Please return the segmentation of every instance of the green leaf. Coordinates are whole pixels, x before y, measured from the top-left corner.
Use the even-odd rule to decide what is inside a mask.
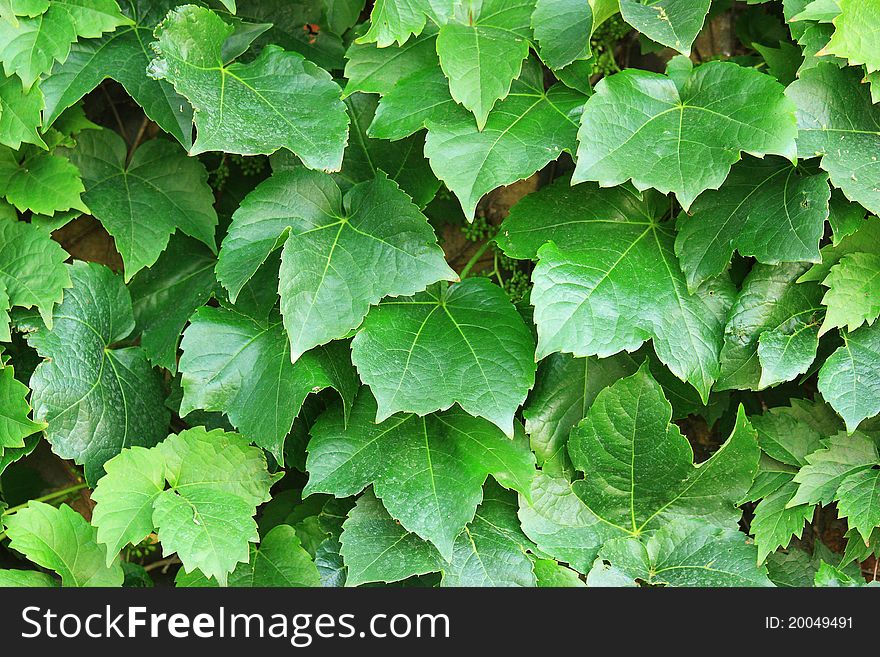
[[[0,367],[0,453],[7,449],[25,448],[25,438],[46,428],[46,423],[32,421],[29,417],[31,410],[26,400],[29,391],[27,387],[14,378],[14,371],[12,366]]]
[[[534,571],[538,588],[573,588],[587,586],[575,571],[568,568],[551,559],[534,559]]]
[[[179,231],[201,241],[211,248],[215,248],[214,233],[217,223],[217,216],[213,208],[213,193],[207,183],[207,171],[197,159],[189,158],[175,143],[162,139],[153,139],[142,144],[127,159],[127,148],[123,139],[112,130],[86,130],[77,138],[77,148],[71,152],[71,160],[79,169],[86,187],[84,199],[91,209],[91,214],[100,221],[113,238],[125,266],[126,282],[142,269],[153,265],[167,246],[172,233]]]
[[[177,369],[177,349],[181,334],[191,315],[209,299],[217,286],[214,273],[216,257],[206,246],[185,236],[179,235],[170,240],[168,246],[152,268],[144,269],[133,278],[129,285],[137,331],[141,336],[141,345],[151,363],[175,373]]]
[[[799,262],[774,266],[758,264],[753,266],[729,312],[720,359],[720,369],[716,389],[759,389],[806,371],[815,358],[818,341],[818,319],[823,309],[820,302],[822,291],[817,284],[796,282],[807,267]]]
[[[530,230],[535,233],[521,241],[529,250],[538,243],[550,241],[538,250],[539,261],[532,274],[532,297],[538,334],[538,359],[558,351],[581,356],[595,355],[604,357],[623,351],[633,351],[650,338],[660,359],[679,379],[690,382],[705,401],[719,371],[722,328],[734,292],[728,279],[711,280],[691,295],[673,250],[674,233],[668,224],[658,223],[652,215],[603,211],[599,205],[596,214],[569,214],[573,206],[586,207],[599,197],[613,205],[615,196],[602,194],[593,184],[568,189],[563,180],[537,195],[544,204],[540,209],[537,197]]]
[[[492,190],[528,177],[565,152],[573,153],[576,145],[577,121],[586,97],[558,83],[545,92],[540,69],[530,60],[523,68],[523,74],[513,85],[511,95],[497,105],[483,125],[475,125],[470,115],[460,109],[455,116],[444,117],[443,123],[430,122],[424,150],[435,173],[458,198],[468,219],[472,219],[480,198]]]
[[[880,525],[880,469],[875,462],[874,467],[851,474],[841,482],[837,492],[838,508],[841,516],[847,518],[848,526],[858,531],[867,545],[874,529]]]
[[[381,422],[398,411],[413,412],[422,415],[458,404],[468,413],[487,419],[512,437],[515,411],[524,401],[535,380],[534,341],[522,318],[501,289],[485,278],[469,278],[451,286],[439,285],[411,298],[384,301],[370,312],[352,343],[352,359],[363,382],[370,387],[378,402],[377,421]]]
[[[41,110],[43,106],[43,96],[38,88],[25,92],[19,78],[10,76],[0,80],[0,144],[4,144],[14,149],[18,149],[23,142],[37,145],[46,148],[45,143],[38,132],[38,128],[41,124]]]
[[[307,167],[331,171],[340,169],[347,134],[348,118],[339,96],[341,91],[327,72],[295,53],[285,51],[275,46],[266,46],[253,62],[225,64],[220,53],[224,42],[234,29],[210,10],[191,5],[174,9],[156,29],[156,40],[152,45],[157,55],[147,70],[152,77],[169,81],[193,105],[197,137],[190,151],[191,155],[214,150],[250,155],[271,153],[283,147],[298,155]]]
[[[4,263],[0,276],[0,296],[5,303],[0,303],[0,313],[5,313],[11,305],[27,308],[36,307],[46,325],[52,328],[53,307],[62,301],[64,289],[71,286],[71,278],[64,263],[68,256],[57,242],[52,240],[50,234],[35,225],[15,220],[0,220],[0,262]],[[0,321],[0,341],[6,342],[10,340],[9,324],[7,315],[4,321]]]
[[[472,519],[482,496],[483,483],[490,474],[503,485],[527,495],[534,472],[534,458],[521,431],[512,441],[490,423],[455,410],[423,417],[400,414],[375,424],[376,402],[365,389],[359,394],[347,423],[339,407],[327,411],[312,427],[306,466],[310,476],[303,494],[328,493],[340,497],[355,495],[371,484],[376,495],[405,529],[433,543],[445,558],[451,559],[455,538]]]
[[[860,0],[836,0],[840,13],[833,18],[835,31],[825,48],[826,52],[848,60],[850,65],[864,65],[869,73],[880,69],[880,36],[876,27],[880,21],[880,6],[875,2]]]
[[[28,333],[27,340],[43,359],[30,379],[35,420],[48,422],[46,436],[56,454],[84,465],[87,481],[94,482],[102,475],[104,462],[119,453],[122,448],[134,445],[150,447],[166,436],[169,417],[158,375],[151,368],[142,349],[138,347],[117,347],[113,346],[128,337],[134,328],[130,297],[120,278],[102,265],[76,262],[69,269],[73,287],[64,293],[64,300],[55,313],[52,329],[28,319],[20,324]]]
[[[740,512],[734,507],[749,489],[758,466],[759,451],[754,431],[740,406],[734,429],[729,439],[710,459],[695,467],[691,447],[676,425],[670,423],[673,410],[644,364],[637,373],[619,381],[599,393],[585,418],[572,432],[568,446],[573,465],[586,476],[573,484],[574,491],[595,514],[622,532],[635,536],[677,518],[699,519],[723,527],[738,520]]]
[[[620,11],[624,20],[653,41],[672,48],[685,55],[689,55],[693,43],[702,28],[710,9],[711,0],[620,0]]]
[[[807,455],[805,459],[806,463],[794,477],[793,481],[798,485],[797,491],[789,503],[790,507],[800,504],[817,504],[828,505],[832,503],[842,482],[851,475],[880,463],[877,446],[871,438],[863,433],[858,432],[848,435],[843,431],[823,441],[823,447]]]
[[[552,354],[541,363],[537,371],[536,383],[523,410],[526,432],[530,438],[530,444],[538,459],[538,463],[545,471],[562,466],[564,450],[570,431],[585,415],[599,392],[619,379],[632,374],[638,369],[639,362],[628,354],[624,353],[607,358],[575,358],[566,354]]]
[[[857,579],[850,576],[839,569],[826,563],[822,562],[815,576],[815,587],[853,587],[874,586],[878,585],[877,580],[867,583],[861,578]]]
[[[627,535],[624,531],[605,522],[589,509],[573,491],[570,483],[564,478],[539,471],[533,480],[530,495],[520,497],[519,517],[523,532],[537,545],[541,552],[567,563],[580,573],[588,573],[602,545],[611,538]]]
[[[482,130],[496,101],[505,98],[511,90],[511,82],[519,76],[524,61],[528,55],[531,32],[531,16],[535,4],[534,0],[483,0],[479,2],[468,0],[455,10],[455,19],[441,26],[437,41],[437,51],[442,69],[449,81],[449,88],[452,98],[474,114],[478,130]]]
[[[797,484],[789,482],[767,496],[757,505],[750,527],[758,549],[758,564],[763,563],[767,556],[780,547],[787,547],[794,536],[801,538],[806,522],[811,520],[815,511],[815,506],[810,504],[792,504],[792,499],[797,490]]]
[[[737,530],[719,528],[702,522],[682,518],[665,525],[644,542],[634,537],[620,538],[607,542],[598,556],[629,577],[653,586],[659,585],[685,587],[732,587],[773,586],[764,567],[756,567],[755,546],[747,543],[746,536]]]
[[[353,43],[346,53],[347,62],[344,73],[346,80],[344,95],[348,96],[355,92],[386,94],[392,91],[400,80],[423,69],[439,69],[439,62],[436,51],[437,29],[427,29],[425,33],[399,46],[379,47],[368,44]],[[448,96],[448,81],[446,84]]]
[[[877,415],[880,411],[880,379],[876,376],[880,363],[880,323],[876,323],[872,326],[866,326],[849,333],[842,334],[844,344],[840,347],[827,359],[819,372],[818,387],[823,396],[840,415],[844,419],[848,431],[853,432],[864,419]]]
[[[291,363],[289,343],[281,324],[281,317],[275,309],[263,316],[233,307],[202,307],[191,318],[182,340],[183,355],[180,361],[183,392],[180,413],[185,416],[195,409],[223,412],[243,435],[271,453],[280,464],[284,464],[284,442],[306,397],[328,387],[337,389],[348,411],[360,385],[351,363],[347,343],[333,343],[305,352],[295,363]]]
[[[147,76],[146,70],[154,54],[149,48],[154,27],[176,3],[175,0],[137,0],[124,9],[133,20],[132,24],[121,26],[116,30],[97,39],[83,39],[73,44],[69,55],[63,63],[55,65],[50,75],[40,82],[40,87],[45,97],[44,127],[52,126],[65,110],[94,89],[105,79],[110,78],[119,82],[150,118],[188,149],[192,146],[193,111],[187,100],[175,92],[173,86],[164,80],[156,80]]]
[[[106,549],[96,541],[96,530],[80,515],[66,505],[57,508],[32,500],[26,508],[4,518],[6,533],[10,540],[10,548],[25,555],[31,562],[55,572],[61,577],[63,586],[86,587],[99,587],[122,586],[123,572],[118,560],[111,559],[106,563]]]
[[[784,262],[820,262],[819,242],[824,233],[824,224],[829,215],[828,207],[830,192],[826,174],[800,175],[790,163],[780,158],[747,159],[734,166],[720,190],[701,193],[688,212],[678,216],[675,250],[692,291],[706,280],[723,272],[727,267],[734,250],[745,256],[753,256],[762,263],[777,264]]]
[[[240,563],[228,577],[227,586],[252,588],[275,587],[319,587],[321,583],[317,567],[308,552],[303,548],[294,528],[288,525],[278,525],[265,534],[258,546],[251,545],[248,563]],[[175,580],[176,586],[218,586],[215,578],[208,579],[197,569],[188,574],[181,568]]]
[[[46,574],[38,571],[16,570],[6,569],[0,571],[0,587],[17,587],[38,588],[53,587],[57,586],[57,580]]]
[[[799,282],[815,281],[821,282],[827,279],[833,267],[839,263],[846,255],[864,252],[874,252],[880,239],[880,218],[869,216],[866,220],[863,211],[857,204],[849,203],[849,207],[856,208],[858,218],[853,229],[836,241],[822,248],[820,252],[822,259],[821,263],[813,265],[799,278]]]
[[[370,17],[370,29],[358,40],[365,43],[376,42],[378,47],[383,48],[395,42],[402,46],[412,34],[418,36],[426,26],[427,18],[439,25],[444,23],[451,17],[455,3],[453,0],[377,0],[373,6]]]
[[[617,185],[631,179],[638,189],[654,188],[664,193],[674,192],[685,211],[704,190],[718,188],[743,151],[758,156],[777,154],[794,160],[797,130],[794,114],[794,104],[783,95],[783,88],[770,76],[732,63],[715,61],[699,66],[680,81],[656,73],[630,69],[603,79],[599,82],[582,115],[574,183],[592,180],[603,186]]]
[[[17,19],[17,26],[7,20],[0,20],[0,58],[7,76],[17,74],[27,90],[39,77],[50,70],[55,61],[64,63],[70,51],[71,44],[79,38],[96,38],[130,21],[120,13],[115,0],[52,0],[42,12]]]
[[[53,216],[56,212],[74,209],[84,213],[90,213],[80,196],[85,190],[78,170],[67,158],[43,152],[32,154],[19,163],[11,152],[0,145],[0,195],[22,212],[30,210],[35,214]]]
[[[594,19],[591,3],[587,0],[536,0],[530,23],[539,46],[539,53],[543,62],[552,69],[560,69],[577,60],[585,60],[591,55],[590,38],[594,28]]]
[[[217,271],[219,281],[228,289],[233,302],[243,286],[272,252],[283,245],[280,281],[281,311],[290,340],[292,362],[313,347],[342,337],[361,323],[369,308],[385,296],[411,295],[437,280],[455,280],[456,275],[445,262],[432,228],[409,197],[384,175],[353,187],[344,197],[331,177],[301,169],[276,173],[247,196],[233,216],[233,222],[221,248]]]
[[[839,419],[827,404],[820,402],[813,402],[794,398],[790,400],[790,406],[770,408],[761,415],[754,415],[749,418],[756,430],[760,447],[769,456],[783,463],[800,468],[808,462],[808,456],[819,449],[823,440],[832,436],[843,428]]]
[[[786,95],[796,104],[798,133],[797,144],[799,156],[806,158],[822,155],[821,167],[828,172],[832,183],[841,189],[849,199],[860,203],[871,212],[880,213],[880,160],[873,159],[880,148],[880,109],[872,105],[868,86],[861,83],[862,73],[857,69],[840,69],[836,64],[821,62],[816,67],[802,72],[799,78],[787,88]]]
[[[880,314],[880,253],[851,253],[843,256],[837,264],[832,267],[827,278],[823,281],[823,285],[829,288],[822,300],[827,308],[826,316],[819,333],[824,333],[833,328],[846,327],[848,331],[853,331],[865,323],[872,324]]]

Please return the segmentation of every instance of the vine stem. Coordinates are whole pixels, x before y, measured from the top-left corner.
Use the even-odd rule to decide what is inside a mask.
[[[28,501],[14,507],[11,507],[4,511],[0,515],[4,517],[10,515],[12,515],[25,508],[32,502],[48,502],[60,498],[64,498],[69,496],[73,493],[77,492],[88,487],[86,483],[80,483]]]
[[[487,240],[472,256],[460,273],[460,279],[464,279],[467,277],[471,270],[488,249],[492,240]]]

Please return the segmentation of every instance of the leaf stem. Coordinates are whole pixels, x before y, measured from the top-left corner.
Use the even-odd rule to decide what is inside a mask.
[[[4,516],[12,515],[25,508],[32,502],[47,502],[61,498],[69,497],[72,494],[88,487],[86,483],[83,482],[54,492],[28,501],[14,507],[11,507],[2,512],[0,516]]]
[[[492,240],[487,240],[472,256],[460,273],[460,279],[465,279],[468,275],[474,266],[485,253],[491,244]]]

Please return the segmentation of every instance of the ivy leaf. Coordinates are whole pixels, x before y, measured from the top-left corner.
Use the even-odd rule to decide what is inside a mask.
[[[0,58],[7,76],[17,74],[21,79],[25,89],[29,89],[39,77],[50,70],[55,61],[64,62],[70,51],[71,44],[79,38],[96,38],[130,21],[120,13],[115,0],[54,0],[44,4],[40,12],[17,18],[17,25],[7,20],[0,20]]]
[[[854,68],[841,69],[834,63],[820,62],[816,67],[802,72],[799,78],[787,88],[786,94],[797,106],[798,154],[805,158],[822,155],[821,167],[828,172],[832,183],[841,189],[848,198],[861,204],[874,214],[880,211],[880,160],[873,159],[880,148],[880,110],[871,104],[870,90],[861,83],[862,73]]]
[[[806,522],[812,520],[816,506],[808,504],[792,504],[792,499],[797,490],[797,483],[788,482],[775,491],[769,494],[757,505],[750,527],[758,549],[758,564],[763,563],[767,556],[779,548],[788,546],[793,536],[801,538]]]
[[[370,29],[357,41],[365,43],[376,42],[378,47],[385,48],[395,42],[402,46],[413,35],[419,35],[425,27],[428,17],[436,24],[441,25],[451,17],[455,4],[454,0],[377,0],[374,4],[370,17]]]
[[[187,157],[175,143],[162,139],[155,139],[142,143],[127,160],[127,148],[123,139],[112,130],[86,130],[77,138],[77,148],[71,152],[71,160],[79,169],[86,187],[84,199],[91,209],[91,214],[99,220],[112,237],[125,265],[126,282],[142,269],[153,265],[167,246],[171,234],[178,230],[200,241],[215,249],[214,233],[217,223],[217,216],[213,208],[213,193],[207,182],[207,171],[197,159]]]
[[[353,187],[344,197],[331,177],[301,169],[276,173],[247,196],[233,216],[233,222],[221,248],[217,270],[218,278],[234,300],[243,286],[273,251],[283,245],[280,279],[281,311],[290,340],[292,362],[313,347],[342,337],[361,323],[369,308],[384,296],[411,295],[437,280],[455,280],[456,276],[446,263],[431,226],[409,197],[384,175]]]
[[[5,320],[0,321],[0,342],[10,342],[9,319],[6,311],[13,305],[28,308],[36,307],[43,321],[50,329],[53,325],[53,307],[62,301],[64,289],[71,286],[71,277],[64,263],[68,256],[58,243],[52,240],[50,234],[33,224],[15,220],[0,220],[0,262],[4,263],[0,276],[0,297],[6,303],[0,303],[0,314],[6,314]]]
[[[556,353],[548,357],[539,365],[535,385],[523,410],[526,432],[529,436],[531,446],[545,472],[561,466],[565,447],[570,431],[585,415],[599,392],[617,380],[635,373],[639,365],[636,359],[625,353],[607,358],[575,358],[567,354]]]
[[[823,441],[823,447],[806,456],[806,463],[795,475],[793,480],[798,486],[797,491],[790,501],[789,506],[801,504],[817,504],[828,505],[832,503],[842,482],[851,475],[880,463],[877,446],[869,436],[857,431],[851,435],[841,432]]]
[[[867,584],[862,577],[855,578],[839,569],[822,561],[815,575],[814,584],[817,587],[849,587],[878,586],[878,581],[873,581]]]
[[[539,46],[539,53],[543,62],[552,69],[560,69],[577,60],[585,60],[591,55],[590,38],[594,28],[594,18],[591,3],[586,0],[537,0],[531,18],[531,26]]]
[[[824,51],[848,60],[850,65],[864,65],[869,73],[880,69],[880,37],[875,26],[880,22],[880,6],[872,2],[861,2],[857,0],[838,0],[839,14],[835,16],[833,21],[835,30]]]
[[[867,545],[874,529],[880,525],[880,470],[875,462],[875,467],[851,474],[841,482],[837,492],[838,509],[842,517],[846,517],[850,528],[857,530]]]
[[[441,25],[437,41],[437,52],[442,70],[449,80],[449,88],[452,98],[474,114],[478,130],[482,131],[497,100],[505,98],[511,89],[511,82],[518,77],[529,50],[531,14],[534,9],[534,0],[483,0],[479,2],[469,0],[456,8],[455,19]]]
[[[290,357],[290,346],[281,324],[281,317],[275,309],[263,316],[235,307],[222,306],[218,308],[202,307],[191,318],[182,340],[183,355],[180,361],[183,392],[180,413],[184,416],[196,409],[223,412],[243,435],[271,453],[280,464],[284,464],[284,442],[306,397],[327,387],[336,389],[342,398],[347,412],[350,408],[358,388],[357,376],[351,364],[348,346],[344,343],[333,343],[308,351],[292,364]]]
[[[538,547],[540,551],[568,564],[581,573],[588,573],[602,545],[612,538],[626,535],[624,530],[608,524],[590,510],[574,492],[569,482],[563,477],[539,471],[533,480],[529,497],[520,496],[519,517],[523,531]]]
[[[599,557],[627,576],[653,586],[659,585],[685,587],[731,587],[773,586],[764,567],[756,567],[755,546],[748,544],[744,535],[736,530],[719,528],[702,522],[681,518],[663,526],[645,541],[632,537],[613,539],[602,548]]]
[[[750,420],[756,430],[760,447],[769,456],[783,463],[800,468],[808,462],[808,456],[819,449],[823,440],[832,436],[842,429],[842,424],[832,409],[825,402],[813,402],[794,398],[790,400],[790,406],[782,406],[769,409],[762,414],[751,416]]]
[[[170,240],[168,246],[152,268],[141,270],[131,281],[129,285],[137,331],[141,336],[141,345],[150,361],[155,365],[167,369],[173,374],[177,372],[177,349],[181,334],[191,315],[209,299],[217,286],[214,273],[216,257],[205,245],[179,234]]]
[[[689,55],[693,43],[702,28],[710,9],[712,0],[620,0],[620,9],[622,18],[633,27],[653,41],[672,48],[685,55]]]
[[[853,229],[847,234],[821,249],[821,262],[810,267],[797,281],[801,282],[814,281],[821,282],[827,279],[833,267],[838,264],[847,255],[865,252],[870,253],[875,252],[880,236],[880,219],[870,216],[866,220],[863,211],[857,204],[849,203],[850,207],[856,208],[856,214],[858,218]]]
[[[0,145],[0,195],[22,212],[29,210],[35,214],[52,216],[59,211],[77,210],[86,214],[91,212],[81,199],[81,195],[85,190],[78,170],[67,158],[43,152],[28,155],[19,163],[12,152]]]
[[[824,224],[829,215],[830,190],[826,174],[800,175],[790,163],[780,158],[753,159],[748,158],[735,166],[722,186],[716,191],[706,191],[697,198],[688,213],[683,213],[678,217],[675,250],[692,291],[706,280],[723,272],[727,267],[734,250],[745,256],[753,256],[762,263],[777,264],[784,262],[820,262],[819,242],[824,232]]]
[[[559,157],[563,151],[573,152],[576,146],[577,120],[586,97],[558,83],[545,92],[539,67],[531,60],[523,68],[523,74],[512,86],[513,93],[490,113],[484,126],[476,126],[470,116],[462,110],[442,123],[429,122],[424,151],[435,173],[459,199],[466,217],[472,220],[480,198],[492,190],[528,177],[551,161]],[[523,146],[540,143],[539,147]]]
[[[447,288],[442,284],[411,298],[384,301],[371,311],[352,343],[352,358],[362,381],[370,387],[378,402],[377,421],[381,422],[400,410],[422,415],[458,404],[468,413],[488,419],[512,438],[514,414],[525,398],[535,379],[534,342],[531,333],[502,290],[485,278],[469,278]]]
[[[275,46],[266,46],[253,62],[225,64],[221,55],[223,43],[235,29],[210,10],[192,5],[186,5],[173,10],[156,29],[156,40],[152,45],[157,55],[147,70],[152,77],[169,81],[193,105],[197,137],[190,151],[191,155],[216,150],[246,155],[269,154],[283,147],[298,155],[307,167],[332,171],[340,168],[347,135],[348,117],[339,96],[341,92],[328,73],[296,53],[287,52]]]
[[[707,62],[686,74],[680,70],[674,78],[651,72],[629,69],[599,81],[582,114],[576,168],[571,182],[596,181],[603,186],[619,185],[629,179],[639,189],[654,188],[664,193],[674,192],[685,211],[704,190],[718,188],[743,151],[758,156],[777,154],[794,160],[797,129],[794,116],[794,104],[784,96],[782,86],[770,76],[732,62]],[[685,60],[673,59],[677,66],[688,65]]]
[[[23,142],[46,148],[45,143],[38,132],[38,128],[41,124],[41,111],[43,104],[43,98],[39,88],[25,92],[20,79],[16,77],[11,76],[0,80],[0,143],[17,150]]]
[[[121,26],[116,30],[97,39],[83,39],[73,44],[69,55],[63,63],[55,65],[50,75],[40,82],[40,87],[45,97],[44,127],[52,126],[65,110],[98,86],[104,79],[111,78],[120,83],[135,102],[143,108],[146,115],[188,149],[192,146],[193,111],[187,100],[175,92],[173,86],[164,80],[156,80],[147,76],[146,71],[154,53],[149,49],[154,27],[177,2],[173,0],[134,0],[124,9],[132,19],[132,24]]]
[[[845,254],[836,265],[832,266],[828,277],[823,281],[823,285],[829,288],[822,300],[827,308],[826,315],[819,334],[838,327],[846,327],[848,331],[853,331],[865,323],[872,324],[880,314],[880,253],[859,253]]]
[[[439,69],[439,62],[436,51],[437,29],[433,28],[399,46],[379,47],[369,44],[353,43],[346,53],[347,62],[344,73],[346,80],[344,95],[348,96],[358,91],[365,93],[376,93],[383,96],[391,92],[401,80],[412,74],[427,68]]]
[[[818,341],[818,317],[823,309],[820,302],[822,292],[818,285],[796,283],[807,267],[799,262],[775,266],[756,264],[747,276],[737,297],[730,310],[724,333],[724,344],[721,350],[721,369],[715,389],[758,389],[805,372],[815,358]]]
[[[593,184],[568,189],[562,181],[538,193],[545,204],[537,216],[531,214],[533,236],[525,237],[522,243],[530,251],[536,243],[551,241],[537,250],[539,261],[533,272],[532,299],[538,331],[538,359],[558,351],[581,356],[608,356],[624,350],[633,351],[651,337],[659,359],[679,378],[691,383],[705,402],[718,374],[722,327],[734,293],[729,280],[723,278],[707,282],[694,294],[690,294],[673,249],[675,235],[669,225],[660,223],[648,212],[628,216],[618,211],[604,211],[570,214],[572,206],[588,207],[594,199],[605,197],[605,202],[614,205],[614,198],[628,192],[605,195]]]
[[[278,525],[266,533],[258,546],[251,545],[248,563],[239,563],[229,577],[226,586],[233,587],[261,588],[266,587],[317,587],[322,585],[317,567],[309,554],[303,547],[295,529],[288,525]],[[175,580],[175,586],[218,586],[215,578],[206,578],[198,569],[188,574],[181,568]]]
[[[754,431],[740,406],[735,427],[729,439],[709,460],[695,467],[691,447],[676,425],[671,424],[672,408],[644,364],[637,373],[619,381],[599,393],[584,420],[572,432],[568,446],[573,465],[586,476],[573,484],[574,491],[595,514],[611,525],[630,535],[637,536],[670,520],[683,517],[697,519],[724,527],[736,522],[740,515],[735,506],[749,489],[758,466],[759,452]]]
[[[877,415],[880,411],[880,379],[875,375],[880,364],[880,323],[876,323],[872,326],[865,326],[850,333],[842,334],[844,344],[835,351],[825,362],[819,372],[818,387],[823,396],[840,415],[844,419],[848,432],[853,432],[864,419]]]
[[[30,383],[35,420],[48,422],[46,436],[56,454],[84,465],[87,480],[92,483],[101,476],[104,462],[119,453],[122,448],[134,445],[150,447],[165,437],[169,419],[159,377],[151,368],[141,347],[114,347],[131,334],[134,326],[130,297],[120,278],[104,266],[78,261],[68,268],[73,285],[66,293],[54,316],[52,329],[27,319],[19,325],[28,332],[27,341],[45,360],[37,366]]]
[[[96,541],[96,530],[85,519],[66,504],[56,508],[38,501],[31,501],[26,508],[4,518],[6,533],[10,540],[10,548],[25,555],[30,561],[55,572],[61,577],[63,586],[87,587],[102,587],[121,586],[124,578],[122,567],[117,559],[110,559],[106,565],[106,549]]]
[[[376,402],[366,390],[359,394],[347,423],[338,406],[322,415],[312,427],[306,467],[310,476],[303,494],[328,493],[340,497],[355,495],[371,484],[376,495],[404,528],[433,543],[446,559],[451,559],[456,537],[472,519],[482,496],[483,485],[490,474],[503,485],[527,495],[534,470],[534,458],[521,431],[512,441],[490,423],[456,410],[420,417],[410,414],[396,415],[376,425]]]
[[[46,424],[32,421],[29,417],[31,409],[26,400],[26,396],[29,392],[28,388],[14,378],[14,370],[12,366],[0,367],[0,453],[7,449],[25,448],[25,438],[46,428]]]
[[[0,587],[14,587],[43,588],[54,587],[58,585],[57,580],[50,575],[37,571],[4,569],[0,571]]]

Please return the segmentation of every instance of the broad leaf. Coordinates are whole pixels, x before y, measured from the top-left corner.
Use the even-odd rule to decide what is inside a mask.
[[[788,482],[775,491],[765,496],[755,509],[754,516],[750,524],[750,531],[754,536],[758,551],[758,563],[763,563],[767,556],[781,547],[787,547],[793,537],[801,537],[806,524],[812,519],[816,506],[808,504],[794,504],[792,499],[797,489],[797,484]]]
[[[8,77],[0,80],[0,143],[15,149],[19,148],[23,142],[45,147],[45,143],[38,132],[38,128],[42,123],[40,114],[43,104],[43,96],[38,88],[25,92],[18,77]]]
[[[219,281],[229,290],[233,302],[243,286],[272,252],[283,245],[280,279],[281,311],[290,341],[292,362],[312,348],[343,336],[360,324],[370,307],[386,296],[412,295],[438,280],[455,280],[456,276],[445,262],[432,228],[409,197],[384,175],[378,174],[375,180],[354,186],[344,197],[331,177],[303,169],[276,173],[247,196],[233,216],[233,222],[221,248],[217,271]]]
[[[103,463],[120,452],[122,448],[137,445],[149,447],[161,440],[167,432],[169,413],[164,407],[164,395],[158,375],[153,372],[141,347],[114,347],[117,343],[128,337],[134,328],[130,297],[120,278],[104,266],[77,262],[68,269],[74,286],[65,292],[64,299],[55,314],[51,330],[38,321],[25,320],[20,327],[27,331],[27,342],[45,359],[36,369],[30,381],[35,420],[49,422],[45,435],[58,455],[84,465],[87,480],[94,483],[103,472]]]
[[[86,187],[83,199],[114,240],[125,266],[126,282],[142,269],[153,265],[167,246],[172,233],[179,231],[203,242],[211,248],[215,248],[214,232],[217,224],[217,216],[213,208],[213,194],[207,183],[207,172],[199,161],[188,157],[175,143],[162,139],[154,139],[140,145],[129,158],[124,140],[114,132],[106,130],[86,130],[77,138],[77,148],[71,152],[71,160],[79,169]]]
[[[5,366],[0,369],[0,454],[7,449],[25,448],[25,443],[24,439],[46,428],[45,423],[35,422],[29,418],[31,410],[26,400],[26,396],[29,392],[28,388],[14,378],[14,371],[12,366]]]
[[[880,379],[876,375],[880,362],[880,323],[876,323],[872,326],[866,326],[849,333],[842,334],[844,344],[840,347],[827,359],[819,372],[819,390],[827,401],[844,418],[848,432],[854,431],[863,420],[880,413]]]
[[[63,586],[86,587],[102,587],[121,586],[123,581],[123,571],[118,559],[111,558],[107,561],[105,547],[97,542],[95,529],[82,516],[66,505],[57,508],[32,500],[26,508],[4,518],[6,533],[10,540],[10,548],[25,555],[30,561],[55,572],[61,577]]]
[[[514,412],[522,404],[535,379],[534,343],[531,333],[502,290],[484,278],[469,278],[451,286],[439,285],[411,298],[386,300],[371,311],[352,343],[352,359],[363,381],[370,387],[378,403],[377,421],[382,421],[399,411],[412,412],[422,415],[458,404],[468,413],[485,418],[513,437]]]
[[[536,0],[530,23],[539,46],[539,53],[543,62],[552,69],[560,69],[577,60],[587,59],[591,55],[590,36],[594,28],[594,17],[591,3],[586,0]]]
[[[376,42],[381,49],[395,42],[402,45],[413,35],[419,35],[425,27],[428,19],[437,24],[442,24],[453,14],[454,0],[377,0],[373,6],[370,17],[370,28],[359,40],[363,42]]]
[[[691,46],[702,28],[711,5],[711,0],[620,0],[620,9],[623,19],[637,30],[652,40],[686,55],[690,54]]]
[[[21,212],[28,210],[35,214],[52,216],[59,212],[74,210],[85,213],[90,211],[80,197],[85,190],[78,169],[67,158],[45,152],[27,153],[20,163],[14,153],[0,145],[0,196],[5,196],[7,201],[13,205]]]
[[[851,475],[876,465],[880,460],[876,443],[868,436],[858,431],[850,435],[841,432],[823,441],[823,446],[805,457],[806,464],[798,471],[793,480],[798,486],[797,491],[789,503],[790,507],[800,504],[814,504],[830,505],[834,500],[838,489],[842,482]]]
[[[304,494],[322,492],[344,497],[356,494],[371,484],[376,495],[405,529],[436,545],[445,558],[451,559],[455,538],[472,519],[482,496],[483,483],[490,474],[503,485],[527,495],[534,472],[534,459],[521,432],[512,441],[490,423],[455,410],[423,417],[400,414],[376,425],[376,403],[367,390],[361,390],[347,424],[340,408],[330,409],[312,426],[307,467],[310,477]]]
[[[210,10],[191,5],[174,9],[156,29],[156,41],[152,45],[158,56],[150,64],[148,71],[153,78],[166,80],[193,105],[197,137],[189,154],[215,150],[251,155],[271,153],[283,147],[297,154],[307,167],[331,171],[340,169],[347,134],[348,118],[339,96],[341,91],[329,74],[298,54],[267,45],[253,62],[226,64],[222,57],[222,45],[234,28]]]
[[[864,65],[869,73],[880,69],[880,35],[876,26],[880,23],[880,6],[875,2],[860,0],[836,0],[840,12],[833,19],[835,31],[825,48],[826,52],[848,60],[850,65]]]
[[[850,528],[857,530],[867,544],[876,526],[880,526],[880,468],[876,462],[874,467],[870,469],[865,469],[850,475],[842,481],[837,491],[838,509],[841,516],[846,518]]]
[[[853,331],[865,323],[873,324],[880,313],[880,253],[859,253],[845,254],[838,263],[832,267],[828,277],[823,281],[823,285],[829,288],[822,300],[827,308],[826,316],[821,328],[820,333],[839,327],[846,327],[848,331]]]
[[[793,103],[784,96],[782,86],[768,75],[732,63],[715,61],[699,66],[691,72],[677,70],[675,78],[640,70],[629,69],[600,81],[585,107],[578,137],[580,142],[573,182],[596,181],[603,186],[618,185],[630,179],[638,189],[655,188],[664,193],[674,192],[685,211],[704,190],[718,188],[743,151],[758,156],[777,154],[794,160],[796,129]],[[679,68],[683,61],[674,60]]]

